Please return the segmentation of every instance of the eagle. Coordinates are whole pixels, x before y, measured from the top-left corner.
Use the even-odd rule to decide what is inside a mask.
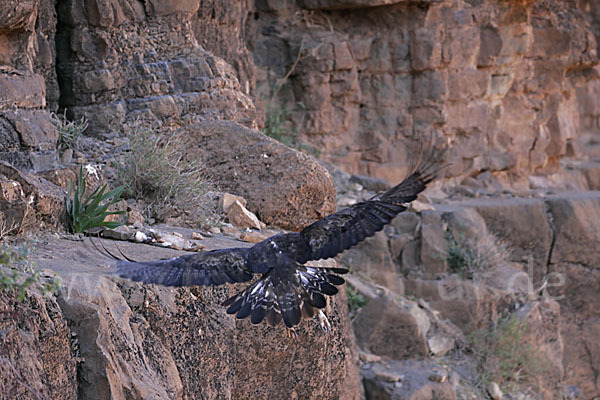
[[[350,248],[379,231],[398,214],[406,210],[408,205],[434,180],[439,170],[434,151],[426,157],[422,157],[416,168],[399,184],[366,200],[345,208],[315,222],[298,232],[276,234],[250,247],[221,249],[153,261],[142,262],[121,260],[116,262],[116,272],[120,277],[139,282],[176,287],[201,285],[205,286],[249,282],[259,275],[258,279],[241,291],[222,303],[228,314],[234,314],[239,320],[249,317],[252,324],[258,324],[265,320],[272,327],[282,322],[290,329],[299,324],[303,317],[312,319],[316,310],[324,330],[331,326],[321,310],[326,306],[326,296],[334,296],[345,281],[341,276],[349,271],[344,268],[325,268],[306,265],[309,261],[331,258]]]

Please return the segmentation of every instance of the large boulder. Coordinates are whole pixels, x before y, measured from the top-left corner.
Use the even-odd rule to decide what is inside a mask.
[[[16,223],[20,230],[25,230],[38,231],[44,227],[50,227],[55,228],[63,223],[65,191],[42,177],[30,172],[21,171],[6,163],[0,161],[0,177],[2,176],[10,182],[14,182],[11,186],[17,185],[21,187],[17,195],[8,202],[11,208],[0,211],[6,215],[13,214],[14,209],[24,209],[21,217],[11,217],[10,219]]]
[[[404,294],[404,288],[402,280],[402,276],[399,272],[390,253],[387,235],[383,232],[377,232],[374,236],[366,239],[352,248],[342,253],[340,260],[342,264],[350,269],[355,273],[377,284],[384,286],[399,295]]]
[[[241,196],[248,201],[247,208],[258,216],[261,221],[287,229],[298,230],[319,219],[335,211],[335,191],[331,177],[325,168],[310,156],[287,147],[255,130],[250,129],[236,123],[224,121],[205,121],[182,129],[182,135],[188,144],[188,157],[195,157],[202,160],[209,174],[215,178],[217,185],[223,189]]]

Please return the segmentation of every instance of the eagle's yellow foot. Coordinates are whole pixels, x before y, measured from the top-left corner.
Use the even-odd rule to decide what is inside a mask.
[[[319,320],[319,324],[324,333],[330,333],[331,331],[331,325],[326,316],[323,312],[322,310],[318,310],[317,316]]]
[[[286,328],[286,333],[287,337],[293,339],[293,340],[297,340],[297,336],[298,336],[294,328]]]

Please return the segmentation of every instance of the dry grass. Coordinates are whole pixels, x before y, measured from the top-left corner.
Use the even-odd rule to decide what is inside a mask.
[[[529,328],[526,323],[513,316],[512,317],[502,318],[490,327],[479,329],[470,335],[471,349],[478,361],[478,386],[485,387],[489,382],[494,381],[502,387],[511,391],[527,386],[536,386],[535,377],[544,373],[547,369],[546,365],[548,361],[525,340]]]
[[[476,238],[467,238],[463,237],[455,238],[451,231],[446,231],[446,237],[447,245],[446,256],[451,272],[472,274],[472,273],[486,270],[494,266],[509,263],[510,261],[511,251],[507,243],[499,239],[494,235],[488,232],[483,233]]]
[[[119,185],[124,185],[125,189],[123,194],[123,198],[133,198],[145,204],[144,214],[148,218],[154,218],[160,221],[164,221],[170,217],[180,215],[191,209],[202,207],[203,198],[212,187],[203,167],[199,162],[185,159],[186,147],[181,137],[177,135],[158,134],[150,130],[146,130],[137,132],[130,136],[130,143],[131,151],[125,155],[123,163],[117,167],[117,180]]]

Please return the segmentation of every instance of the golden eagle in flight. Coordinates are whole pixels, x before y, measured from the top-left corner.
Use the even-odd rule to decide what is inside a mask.
[[[398,185],[367,200],[353,205],[317,221],[300,231],[275,235],[249,248],[228,248],[193,254],[167,259],[147,262],[117,261],[117,272],[121,277],[142,282],[173,286],[214,285],[251,281],[256,273],[261,275],[258,280],[223,303],[228,314],[235,314],[238,319],[249,317],[253,325],[265,320],[273,327],[283,320],[287,328],[292,328],[300,322],[303,316],[310,318],[314,315],[314,309],[321,309],[327,305],[324,295],[333,296],[338,292],[337,287],[346,281],[338,275],[349,272],[343,268],[323,268],[303,265],[309,261],[333,257],[379,231],[399,213],[407,209],[407,204],[415,199],[435,177],[438,170],[433,151],[425,162],[420,163],[411,174]]]

